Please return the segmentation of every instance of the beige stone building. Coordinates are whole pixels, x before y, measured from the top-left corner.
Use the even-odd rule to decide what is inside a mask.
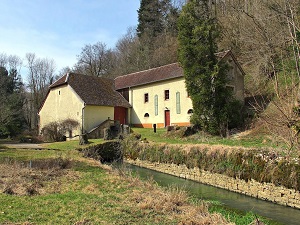
[[[80,127],[65,135],[72,137],[84,133],[88,133],[94,130],[105,121],[109,118],[120,122],[120,124],[128,124],[132,126],[148,128],[152,128],[154,124],[159,128],[171,125],[185,126],[190,125],[190,117],[193,111],[192,102],[187,93],[183,74],[183,70],[178,63],[175,63],[163,66],[118,77],[114,80],[71,73],[64,76],[51,85],[46,98],[39,112],[40,120],[40,131],[46,125],[54,121],[61,121],[65,119],[73,119],[79,122]],[[228,74],[229,82],[227,86],[233,90],[235,97],[241,101],[244,101],[244,73],[231,51],[225,51],[217,54],[220,60],[225,60],[231,66]]]

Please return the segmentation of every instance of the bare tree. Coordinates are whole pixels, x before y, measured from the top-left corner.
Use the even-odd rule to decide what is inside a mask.
[[[113,76],[118,76],[141,70],[144,66],[143,64],[144,60],[140,54],[140,50],[141,44],[138,37],[137,36],[135,27],[131,27],[127,29],[127,33],[117,42],[115,51],[116,59],[116,64],[112,73]]]
[[[272,140],[276,141],[276,144],[281,146],[281,149],[285,152],[287,156],[291,156],[296,154],[298,157],[300,154],[300,144],[299,140],[300,130],[300,102],[297,100],[299,91],[299,87],[296,81],[289,74],[285,74],[287,80],[292,78],[292,82],[282,86],[278,96],[271,101],[267,103],[261,100],[260,104],[258,101],[253,105],[256,111],[260,112],[258,119],[260,122],[268,131],[272,136]],[[265,108],[265,104],[269,104],[266,110]]]
[[[218,18],[223,27],[223,39],[220,45],[224,48],[230,45],[238,54],[239,60],[249,74],[247,88],[250,89],[253,95],[264,95],[268,93],[274,94],[271,100],[259,104],[258,99],[254,107],[258,113],[259,119],[268,130],[272,137],[287,150],[288,156],[296,152],[299,154],[300,114],[300,108],[299,65],[300,58],[299,49],[299,0],[270,0],[266,1],[226,0],[222,8],[218,7]]]
[[[0,53],[0,67],[5,67],[8,71],[15,70],[19,73],[23,64],[23,62],[21,58],[19,56],[15,55],[8,55],[4,53]]]
[[[75,66],[75,71],[83,74],[95,76],[103,76],[107,75],[110,70],[111,62],[110,63],[111,58],[111,54],[112,52],[109,48],[108,50],[105,44],[100,42],[96,42],[98,43],[92,45],[90,44],[85,45],[82,49],[81,53],[77,56],[78,61],[76,65]]]
[[[0,56],[0,65],[1,67],[5,67],[7,64],[7,58],[8,58],[6,54],[5,53],[1,53]]]
[[[299,35],[300,31],[299,14],[299,7],[300,1],[298,0],[273,0],[268,3],[268,7],[273,11],[277,13],[277,15],[283,18],[286,22],[286,26],[285,26],[289,32],[290,39],[289,40],[291,44],[293,51],[294,58],[296,65],[296,70],[299,78],[300,76],[300,64],[300,50]]]
[[[167,33],[161,35],[155,39],[155,45],[156,47],[153,52],[151,60],[151,67],[156,67],[172,63],[177,62],[177,53],[178,45],[177,36],[171,35]]]
[[[27,97],[27,106],[26,110],[27,118],[27,123],[31,129],[36,129],[38,124],[38,120],[37,115],[38,111],[47,93],[49,85],[53,82],[53,80],[55,69],[55,62],[51,59],[43,58],[39,58],[33,53],[27,53],[26,56],[27,66],[29,71],[27,80],[28,80],[29,95]]]
[[[248,89],[253,93],[257,93],[261,92],[261,88],[264,88],[269,80],[274,80],[274,87],[277,94],[278,88],[278,73],[280,70],[281,58],[287,59],[289,55],[288,45],[289,41],[289,30],[286,24],[286,19],[269,6],[277,1],[284,2],[281,0],[274,0],[264,1],[254,0],[250,1],[244,0],[227,0],[225,1],[219,1],[217,9],[217,16],[223,28],[223,37],[219,47],[222,49],[229,48],[234,51],[245,69],[246,73],[250,74],[248,81]]]

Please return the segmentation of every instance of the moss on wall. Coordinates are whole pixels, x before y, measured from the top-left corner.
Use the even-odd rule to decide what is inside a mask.
[[[79,149],[83,154],[84,157],[92,158],[101,162],[112,162],[116,161],[119,162],[123,160],[122,145],[119,141],[110,141],[101,144],[89,146],[89,147],[81,149]]]

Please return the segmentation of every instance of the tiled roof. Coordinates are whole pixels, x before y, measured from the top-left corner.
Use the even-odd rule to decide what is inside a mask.
[[[73,89],[84,102],[88,105],[111,106],[120,106],[128,108],[131,107],[130,105],[124,98],[120,93],[114,90],[114,81],[111,79],[104,78],[73,73],[68,73],[59,79],[54,83],[50,87],[50,89],[64,85],[70,85]]]
[[[170,64],[163,66],[147,70],[134,73],[133,73],[115,78],[115,89],[118,90],[126,88],[138,86],[151,83],[170,79],[179,77],[183,77],[183,70],[179,65],[178,63],[172,63],[174,64]],[[215,55],[221,60],[227,56],[231,56],[237,65],[243,75],[244,75],[244,72],[233,54],[230,50],[226,50],[226,51],[216,53]]]
[[[137,86],[155,82],[179,77],[183,77],[183,70],[179,65],[178,63],[172,63],[174,64],[170,64],[163,66],[159,67],[130,74],[122,76],[115,78],[115,86],[116,90],[119,90],[125,88]]]
[[[230,50],[226,50],[226,51],[215,53],[215,54],[217,57],[218,58],[221,60],[222,59],[227,55],[231,53],[231,51]]]
[[[225,51],[216,53],[216,55],[219,59],[220,60],[224,59],[226,56],[230,56],[233,60],[239,69],[243,76],[244,74],[245,76],[245,73],[241,66],[234,55],[231,50],[227,50]]]

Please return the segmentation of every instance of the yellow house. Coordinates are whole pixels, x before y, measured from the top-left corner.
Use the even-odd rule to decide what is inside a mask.
[[[127,109],[132,106],[120,95],[120,93],[114,90],[113,80],[99,77],[82,75],[83,74],[68,73],[50,86],[48,93],[39,111],[39,124],[40,132],[44,126],[52,122],[62,121],[68,119],[72,119],[78,122],[80,125],[77,129],[70,131],[70,133],[65,135],[71,138],[80,134],[89,132],[109,118],[111,119],[115,119],[115,111],[126,113]],[[118,117],[126,118],[127,114],[121,115],[119,113]]]
[[[192,106],[192,102],[188,95],[185,85],[185,80],[183,74],[183,70],[177,63],[167,65],[118,77],[115,80],[115,87],[131,105],[128,122],[133,126],[138,127],[151,128],[155,124],[158,128],[173,125],[183,126],[190,125],[190,117],[193,111]],[[228,78],[229,82],[227,86],[232,89],[236,98],[242,102],[244,101],[244,73],[231,51],[225,51],[216,54],[220,60],[224,60],[230,65],[230,69],[228,73]]]

